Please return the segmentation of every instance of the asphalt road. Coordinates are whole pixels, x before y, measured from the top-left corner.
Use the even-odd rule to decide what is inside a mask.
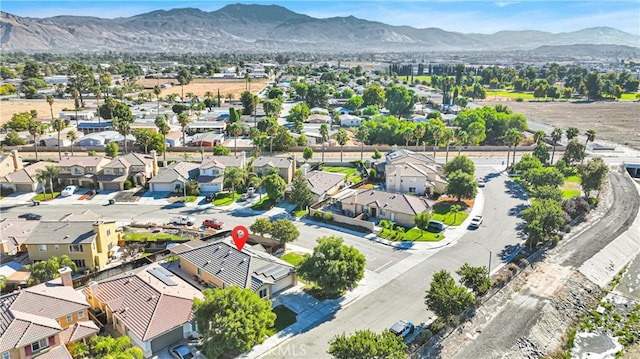
[[[410,320],[415,324],[425,323],[434,315],[426,310],[423,297],[434,272],[445,269],[453,273],[465,262],[475,266],[488,265],[489,251],[492,252],[492,269],[502,264],[504,259],[512,254],[520,240],[516,235],[521,222],[512,209],[520,209],[527,203],[521,192],[514,192],[512,183],[505,175],[497,175],[490,168],[482,167],[477,169],[478,175],[485,175],[488,181],[484,189],[485,199],[484,214],[485,222],[478,230],[470,231],[457,242],[438,250],[410,253],[420,258],[405,258],[418,263],[398,277],[380,288],[329,317],[319,325],[284,342],[281,346],[304,349],[307,358],[324,358],[329,356],[326,352],[329,342],[334,335],[344,332],[352,333],[356,330],[369,329],[378,332],[390,327],[398,319]],[[284,351],[276,348],[262,357],[269,358],[285,358]]]

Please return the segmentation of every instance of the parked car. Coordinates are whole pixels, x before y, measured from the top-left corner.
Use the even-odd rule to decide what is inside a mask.
[[[216,219],[208,219],[203,221],[202,225],[206,227],[217,229],[222,229],[222,228],[224,224],[223,222]]]
[[[431,232],[438,233],[444,230],[444,224],[440,221],[434,220],[430,220],[427,227],[427,231]]]
[[[23,218],[27,220],[39,220],[43,217],[42,216],[34,213],[24,213],[26,214],[19,215],[18,218]]]
[[[484,188],[486,183],[483,179],[478,179],[477,182],[478,187],[480,188]]]
[[[390,331],[395,334],[395,335],[400,336],[404,339],[406,339],[408,335],[410,335],[415,329],[415,327],[411,322],[403,320],[398,320],[392,327],[391,325]]]
[[[255,193],[255,188],[253,187],[248,187],[246,192],[249,196],[253,196]]]
[[[247,193],[245,193],[241,195],[240,200],[241,201],[245,201],[249,199],[250,195]]]
[[[473,217],[469,225],[469,228],[479,228],[483,221],[483,217],[479,215]]]
[[[196,358],[190,349],[190,348],[185,345],[181,345],[174,347],[169,350],[172,356],[177,359],[191,359]]]
[[[75,193],[77,191],[78,187],[73,185],[68,185],[70,186],[66,186],[61,192],[61,196],[64,197],[66,197],[71,195]]]
[[[185,225],[191,226],[195,223],[195,219],[194,217],[186,216],[174,216],[170,218],[169,222],[170,224]]]

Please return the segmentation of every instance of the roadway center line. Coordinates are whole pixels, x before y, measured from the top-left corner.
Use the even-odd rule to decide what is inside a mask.
[[[393,260],[389,260],[388,262],[374,270],[374,272],[378,272],[379,274],[379,271],[383,268],[387,266],[393,262]]]

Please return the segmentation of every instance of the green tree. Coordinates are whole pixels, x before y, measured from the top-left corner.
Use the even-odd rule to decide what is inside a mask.
[[[430,284],[430,289],[426,291],[425,299],[425,303],[428,309],[432,311],[441,318],[446,321],[450,321],[452,317],[461,314],[467,308],[475,303],[475,299],[472,293],[463,286],[457,285],[449,272],[443,269],[435,273]]]
[[[378,159],[382,158],[382,155],[380,151],[376,148],[374,150],[374,154],[372,156],[373,159]]]
[[[523,210],[521,214],[526,223],[522,231],[529,236],[528,241],[531,246],[535,246],[540,241],[546,241],[556,234],[558,230],[565,225],[563,208],[560,203],[550,199],[543,199],[539,200],[533,200],[531,206]]]
[[[188,69],[184,67],[181,67],[178,72],[176,77],[178,81],[181,86],[181,99],[184,100],[184,85],[188,85],[191,81],[192,79],[192,75]]]
[[[363,105],[363,98],[360,96],[358,96],[357,95],[352,97],[348,100],[344,106],[346,108],[355,112],[356,111]]]
[[[272,230],[272,224],[270,220],[266,218],[258,218],[253,222],[255,223],[251,224],[249,228],[251,232],[253,232],[259,234],[263,236],[266,234],[270,234]]]
[[[186,146],[186,140],[185,138],[186,134],[186,130],[191,120],[188,115],[184,112],[183,112],[178,115],[178,121],[181,127],[182,135],[182,146]]]
[[[352,359],[356,358],[363,359],[375,359],[379,358],[392,359],[403,359],[407,356],[405,351],[407,347],[400,336],[395,335],[388,330],[386,330],[379,334],[367,329],[368,330],[359,330],[349,337],[344,333],[334,336],[329,343],[329,348],[326,352],[337,359]]]
[[[460,283],[473,291],[476,296],[480,296],[484,294],[488,291],[491,286],[491,281],[489,275],[488,276],[489,270],[485,267],[473,267],[468,263],[464,263],[456,272],[460,277]]]
[[[446,191],[447,193],[456,197],[458,202],[460,202],[461,198],[470,199],[476,198],[477,190],[477,184],[472,175],[463,172],[458,170],[451,173],[448,177],[448,183],[446,187]]]
[[[346,145],[349,139],[348,133],[344,129],[340,129],[342,130],[339,130],[336,136],[336,140],[340,146],[341,148],[340,158],[340,162],[343,162],[343,149],[344,145]]]
[[[371,105],[381,107],[385,105],[386,99],[385,92],[383,88],[378,84],[373,84],[365,89],[362,97],[364,106],[369,106]]]
[[[560,202],[562,201],[562,191],[557,187],[546,185],[542,185],[544,186],[533,187],[530,192],[530,196],[539,200],[550,199]]]
[[[369,132],[367,128],[365,127],[359,127],[356,133],[355,137],[360,141],[361,145],[361,162],[363,159],[363,155],[365,142],[368,140],[369,136]]]
[[[75,342],[77,343],[73,343],[70,352],[71,356],[72,354],[73,359],[83,359],[87,358],[91,354],[89,346],[83,342]]]
[[[151,130],[147,129],[134,129],[132,132],[134,137],[136,138],[136,143],[143,148],[144,148],[144,154],[148,153],[148,148],[151,143],[153,139],[153,134],[154,134]]]
[[[54,120],[53,107],[54,102],[55,100],[53,95],[47,95],[46,98],[47,103],[49,104],[50,108],[51,117],[52,121]]]
[[[10,130],[6,136],[4,140],[4,144],[8,146],[15,146],[24,145],[26,144],[26,140],[19,135],[15,130]]]
[[[421,229],[421,235],[423,234],[424,230],[426,230],[431,219],[431,217],[430,213],[426,212],[421,212],[414,216],[414,222],[417,228]]]
[[[127,118],[123,118],[117,117],[113,119],[113,124],[118,133],[123,136],[124,150],[124,154],[128,154],[128,144],[129,140],[128,138],[132,131],[131,126],[135,121],[135,118],[132,116]]]
[[[119,152],[119,147],[117,142],[110,142],[105,145],[105,153],[107,156],[112,157],[112,158],[117,156]]]
[[[325,141],[326,143],[329,138],[329,132],[327,124],[322,123],[320,127],[319,133],[321,137],[323,144]]]
[[[249,288],[242,289],[236,286],[231,286],[227,288],[214,290],[208,289],[203,291],[204,299],[194,298],[193,308],[194,316],[199,332],[202,336],[202,352],[206,358],[214,359],[229,355],[235,356],[250,349],[255,345],[262,343],[268,334],[267,330],[274,325],[276,316],[271,309],[271,301],[261,298]]]
[[[565,152],[563,158],[564,161],[570,166],[576,162],[581,162],[584,157],[585,145],[581,143],[576,139],[570,140],[565,148]]]
[[[524,154],[519,162],[516,163],[513,167],[517,173],[524,174],[533,169],[539,169],[543,167],[542,163],[537,157],[530,154]]]
[[[549,153],[548,152],[548,148],[546,144],[544,143],[540,143],[534,147],[533,155],[542,163],[545,164],[547,163],[550,157]]]
[[[308,86],[308,90],[305,101],[310,108],[318,107],[323,108],[327,108],[329,104],[329,89],[326,85],[322,84],[313,84]]]
[[[165,147],[166,145],[166,135],[170,132],[170,128],[166,120],[166,116],[164,115],[158,115],[155,120],[154,122],[158,130],[158,133],[162,135],[163,143]],[[167,161],[166,163],[166,150],[163,150],[163,164],[166,168]]]
[[[274,202],[281,198],[284,194],[286,189],[286,182],[277,174],[272,174],[263,178],[263,185],[270,199]]]
[[[96,358],[101,359],[122,359],[126,358],[131,359],[142,359],[144,355],[142,349],[136,346],[132,346],[130,338],[127,336],[121,336],[114,338],[110,336],[94,336],[91,341],[91,345]]]
[[[297,104],[292,107],[287,118],[287,122],[304,122],[311,115],[309,106],[306,103],[302,102]]]
[[[300,233],[295,225],[291,220],[287,219],[278,219],[272,223],[272,227],[270,233],[272,238],[284,244],[295,241],[299,237]]]
[[[605,162],[599,157],[595,157],[588,161],[585,165],[581,165],[579,169],[581,176],[581,186],[586,196],[590,196],[589,195],[591,191],[600,191],[605,181],[608,168]]]
[[[567,140],[571,140],[576,138],[577,137],[579,133],[579,129],[575,127],[570,127],[566,130],[565,134],[566,133]]]
[[[55,278],[59,277],[58,270],[65,267],[69,267],[73,271],[77,270],[75,263],[71,260],[69,256],[63,255],[59,257],[52,257],[45,261],[41,261],[25,266],[26,270],[30,272],[30,275],[28,281],[28,285],[30,286],[45,282]]]
[[[214,147],[213,151],[214,155],[219,156],[226,156],[230,155],[231,151],[229,148],[221,145],[218,145]]]
[[[77,91],[79,98],[80,103],[80,107],[85,107],[83,93],[87,93],[93,85],[95,81],[93,72],[87,65],[79,61],[74,61],[69,65],[67,73],[68,81],[68,87]]]
[[[449,162],[444,165],[444,170],[447,175],[459,170],[472,176],[474,176],[475,170],[475,166],[472,160],[467,157],[468,156],[462,155],[458,155]]]
[[[298,272],[303,278],[315,283],[323,293],[329,296],[337,296],[342,295],[345,291],[355,287],[360,280],[364,277],[365,264],[366,258],[356,248],[344,245],[342,238],[330,236],[328,237],[321,237],[317,239],[317,243],[312,254],[304,259],[299,268]]]
[[[61,118],[57,118],[52,121],[51,126],[57,133],[57,144],[59,156],[60,161],[61,159],[61,132],[66,126],[66,125],[63,120],[59,119]]]
[[[407,116],[413,111],[413,107],[415,103],[415,97],[413,93],[409,91],[403,86],[391,86],[386,89],[385,94],[386,98],[385,107],[389,110],[391,114],[397,117]]]
[[[228,189],[229,185],[232,189],[232,195],[236,195],[236,188],[244,185],[246,181],[247,177],[247,172],[243,168],[235,167],[226,167],[224,171],[224,184]]]
[[[48,182],[50,190],[53,199],[54,194],[53,179],[57,177],[60,172],[60,168],[56,166],[50,165],[44,168],[37,171],[36,173],[36,177],[40,183],[43,183],[43,193],[46,193],[45,188]]]
[[[314,153],[312,148],[307,146],[307,147],[304,148],[303,153],[303,157],[305,160],[305,162],[307,162],[312,158]]]
[[[563,134],[563,131],[559,128],[553,128],[555,129],[551,132],[551,136],[553,143],[553,148],[552,153],[551,160],[550,164],[553,164],[554,160],[555,152],[557,144],[559,143],[562,138]]]
[[[74,156],[74,151],[73,146],[75,142],[78,138],[77,132],[73,130],[69,130],[66,135],[67,139],[69,139],[70,143],[71,151],[72,156]]]
[[[307,179],[303,176],[301,172],[297,172],[294,177],[291,184],[291,192],[289,196],[290,200],[298,206],[300,210],[305,210],[311,203],[313,199],[313,195],[309,187]]]
[[[32,114],[29,112],[21,112],[19,113],[14,113],[9,121],[5,123],[2,127],[6,129],[14,130],[19,132],[28,130],[30,126],[34,122]]]
[[[239,123],[236,122],[231,124],[228,129],[229,135],[230,135],[234,137],[234,155],[237,155],[237,138],[242,134],[243,130]]]
[[[531,186],[535,187],[546,186],[557,187],[561,186],[564,182],[564,177],[562,173],[555,167],[543,167],[529,170],[524,173],[524,178]]]
[[[253,113],[255,108],[254,95],[249,92],[250,91],[245,91],[241,93],[240,100],[243,106],[242,114],[245,115],[249,115]]]
[[[594,129],[590,129],[585,132],[586,139],[585,142],[585,150],[586,152],[586,148],[589,142],[594,142],[596,137],[596,132]],[[583,160],[585,156],[585,155],[583,152]]]
[[[546,137],[546,133],[542,130],[538,130],[534,133],[533,138],[535,144],[539,144],[543,143]]]

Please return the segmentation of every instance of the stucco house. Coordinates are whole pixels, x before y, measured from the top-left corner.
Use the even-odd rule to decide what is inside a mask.
[[[253,160],[251,165],[253,172],[261,176],[267,175],[273,171],[277,170],[277,173],[284,179],[286,183],[290,183],[293,178],[296,168],[295,157],[291,158],[287,157],[272,157],[262,156]]]
[[[164,168],[160,169],[157,175],[148,181],[150,190],[152,192],[172,192],[181,191],[185,183],[197,178],[199,164],[188,162],[175,162]]]
[[[220,133],[212,132],[206,132],[202,133],[198,133],[192,136],[191,141],[191,146],[210,147],[214,147],[219,145],[224,142],[224,134]]]
[[[221,191],[223,188],[224,174],[225,169],[229,167],[244,168],[246,164],[246,157],[243,151],[239,156],[211,156],[205,157],[198,168],[198,176],[197,180],[201,192],[208,192],[215,193]]]
[[[420,195],[430,195],[435,192],[444,193],[447,185],[447,180],[438,170],[435,166],[431,166],[423,163],[400,163],[385,166],[386,190],[390,192],[410,193]]]
[[[361,117],[356,116],[349,114],[344,114],[339,116],[340,122],[341,127],[358,127],[362,124],[363,120]]]
[[[415,227],[414,216],[419,213],[431,211],[431,206],[426,199],[411,195],[395,193],[372,189],[362,189],[340,200],[342,210],[343,214],[354,217],[363,213],[371,218],[386,219],[401,225],[408,227]]]
[[[102,174],[98,176],[97,180],[100,189],[123,190],[125,181],[128,180],[135,186],[144,186],[148,180],[158,173],[158,168],[156,151],[152,150],[149,155],[137,153],[129,153],[125,155],[115,157],[110,162],[103,166],[103,170]]]
[[[337,193],[341,189],[344,184],[345,174],[316,171],[310,171],[303,175],[313,196],[312,203],[316,203],[325,199]],[[286,197],[291,191],[292,187],[290,183],[286,189]]]
[[[295,268],[289,264],[261,251],[254,250],[246,246],[239,252],[229,239],[222,239],[203,246],[188,250],[179,254],[180,269],[187,274],[216,288],[226,288],[230,286],[237,286],[241,288],[250,288],[262,298],[272,298],[274,294],[297,284],[297,278]]]
[[[14,172],[23,168],[23,165],[21,157],[19,157],[17,150],[13,150],[8,154],[0,154],[0,177],[4,177]]]
[[[110,162],[110,159],[102,157],[71,156],[73,157],[63,157],[57,165],[60,169],[60,172],[56,179],[60,185],[76,185],[80,187],[85,187],[94,188],[97,183],[97,176],[101,173],[104,166]]]
[[[0,220],[0,256],[7,256],[14,255],[19,252],[23,252],[27,250],[24,243],[39,223],[38,221],[30,221],[20,218],[4,218]]]
[[[145,358],[149,358],[156,352],[178,341],[197,335],[196,326],[193,320],[192,305],[193,298],[203,298],[201,292],[157,263],[153,263],[138,269],[97,282],[92,282],[81,291],[93,309],[99,309],[106,314],[108,325],[120,334],[129,336],[132,343],[142,349]]]
[[[1,178],[0,179],[0,185],[4,188],[10,189],[14,192],[38,192],[42,191],[42,185],[36,178],[38,171],[43,170],[48,166],[55,166],[55,163],[40,161],[24,167]]]
[[[171,131],[165,136],[166,140],[166,143],[168,147],[178,147],[183,145],[182,142],[182,135],[183,135],[181,131]]]

